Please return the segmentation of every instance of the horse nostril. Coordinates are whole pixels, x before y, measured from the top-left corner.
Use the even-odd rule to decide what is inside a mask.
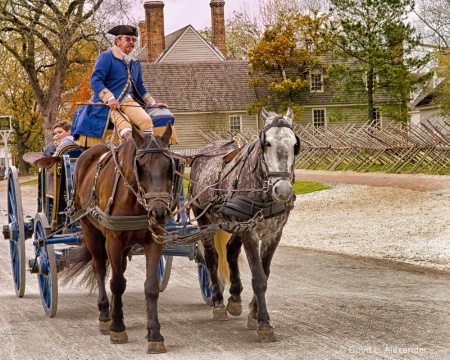
[[[148,214],[149,218],[151,218],[153,222],[161,225],[165,225],[170,215],[170,210],[166,207],[157,207],[150,209],[150,210]]]
[[[277,183],[273,188],[273,195],[275,200],[277,201],[281,201],[285,202],[285,201],[289,200],[290,197],[292,192],[292,187],[289,181],[286,181],[282,180]]]

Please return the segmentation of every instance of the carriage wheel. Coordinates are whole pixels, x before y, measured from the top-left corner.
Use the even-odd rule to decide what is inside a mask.
[[[198,268],[199,282],[202,296],[206,304],[211,306],[213,305],[212,296],[212,289],[210,285],[210,279],[209,272],[206,265],[204,257],[204,250],[202,242],[197,242],[197,249],[196,260]],[[219,284],[222,294],[224,290],[224,284]]]
[[[198,262],[198,268],[199,282],[202,295],[203,298],[206,304],[211,306],[213,305],[212,296],[212,290],[210,286],[210,280],[209,273],[206,266],[203,262]]]
[[[160,258],[158,270],[159,290],[161,292],[163,292],[166,288],[168,284],[170,276],[172,265],[173,260],[173,256],[163,255]]]
[[[23,297],[25,292],[25,261],[25,231],[23,215],[23,209],[19,182],[17,169],[13,166],[10,166],[8,174],[8,184],[7,191],[9,232],[10,248],[10,252],[14,285],[16,294],[19,297]]]
[[[38,281],[41,298],[44,309],[47,316],[52,317],[56,316],[58,298],[58,294],[57,271],[55,254],[53,246],[45,244],[42,246],[38,246],[35,242],[35,251],[38,267]],[[34,241],[45,237],[45,228],[48,227],[48,221],[44,213],[37,213],[34,224]]]

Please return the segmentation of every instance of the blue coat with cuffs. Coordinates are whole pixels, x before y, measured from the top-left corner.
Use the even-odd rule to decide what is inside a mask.
[[[128,93],[139,103],[143,105],[152,103],[154,100],[145,87],[143,83],[141,66],[139,61],[133,59],[128,66],[130,71],[131,82],[128,88],[130,91],[124,91],[128,80],[128,71],[122,55],[117,46],[113,46],[112,48],[102,53],[96,61],[90,81],[90,85],[93,91],[93,96],[89,101],[95,103],[102,103],[107,104],[110,97],[113,96],[121,103]],[[109,112],[110,108],[106,106],[83,105],[75,110],[73,118],[71,134],[76,138],[80,135],[102,138],[107,130],[108,124]]]

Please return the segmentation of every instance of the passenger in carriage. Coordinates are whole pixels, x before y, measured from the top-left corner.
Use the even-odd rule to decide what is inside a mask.
[[[44,150],[44,156],[53,156],[60,149],[66,145],[74,143],[74,137],[70,135],[71,129],[71,122],[64,120],[60,120],[54,125],[53,130],[53,142],[47,145]]]
[[[77,140],[80,136],[99,138],[104,138],[110,117],[121,139],[131,138],[131,122],[139,128],[143,134],[153,134],[153,121],[143,107],[147,106],[158,107],[168,107],[165,103],[156,102],[143,84],[141,66],[139,61],[132,55],[138,35],[137,29],[132,26],[120,25],[112,28],[107,32],[115,36],[114,47],[104,52],[97,58],[90,81],[90,85],[94,93],[89,102],[96,103],[102,103],[109,106],[85,105],[78,109],[74,116],[72,134]]]

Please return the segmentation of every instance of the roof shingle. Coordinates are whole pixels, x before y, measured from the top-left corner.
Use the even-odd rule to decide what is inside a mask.
[[[227,60],[229,61],[203,62],[155,63],[142,63],[143,80],[148,90],[157,101],[167,103],[174,112],[204,112],[245,111],[247,106],[256,100],[255,90],[247,85],[250,79],[248,74],[249,65],[246,61],[236,60]]]

